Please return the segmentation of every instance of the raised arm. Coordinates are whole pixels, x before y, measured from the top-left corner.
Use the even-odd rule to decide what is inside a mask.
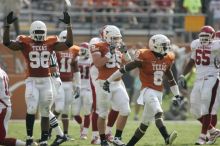
[[[21,50],[23,48],[21,44],[17,42],[13,41],[10,40],[10,24],[11,24],[17,20],[17,18],[13,16],[13,12],[11,12],[6,16],[5,21],[3,36],[3,44],[7,47],[12,50]]]
[[[61,22],[65,23],[67,28],[67,32],[66,41],[64,42],[60,42],[56,43],[55,47],[54,45],[55,50],[59,51],[64,50],[66,50],[70,48],[73,44],[73,39],[72,28],[70,20],[70,17],[67,11],[66,11],[64,12],[63,13],[64,17],[63,19],[59,19]]]

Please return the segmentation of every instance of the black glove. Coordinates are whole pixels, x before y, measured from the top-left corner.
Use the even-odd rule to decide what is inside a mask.
[[[124,42],[122,42],[120,47],[119,50],[122,54],[123,53],[127,51],[127,50],[126,46]]]
[[[103,85],[103,90],[104,90],[110,93],[110,91],[109,87],[110,83],[106,80]]]
[[[13,16],[13,11],[12,11],[6,16],[6,20],[7,24],[11,24],[17,20],[17,19],[18,18]]]
[[[109,49],[109,51],[111,54],[115,54],[115,46],[114,46],[110,44]]]
[[[219,69],[220,67],[220,58],[219,57],[215,57],[214,60],[214,64],[217,69]]]
[[[178,79],[178,85],[181,87],[185,89],[187,89],[187,84],[185,79],[183,75],[181,75]]]
[[[76,99],[80,97],[80,87],[75,87],[74,99],[75,98]]]
[[[179,107],[181,104],[183,100],[183,96],[177,95],[172,99],[172,104],[177,107]]]
[[[63,12],[64,18],[62,19],[58,19],[61,21],[66,24],[70,24],[70,17],[67,11],[65,11]]]

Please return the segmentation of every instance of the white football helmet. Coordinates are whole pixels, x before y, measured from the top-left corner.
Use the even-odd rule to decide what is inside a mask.
[[[210,26],[203,26],[201,29],[201,30],[199,34],[199,39],[201,44],[203,45],[207,45],[214,39],[215,35],[215,30]]]
[[[89,53],[89,43],[85,42],[81,43],[80,46],[79,57],[82,59],[88,59],[90,54]]]
[[[122,42],[122,36],[120,31],[119,28],[113,25],[107,25],[105,26],[104,26],[102,30],[101,35],[102,40],[113,46],[118,47],[120,47]]]
[[[66,41],[67,31],[65,30],[63,31],[59,34],[59,41],[61,42],[65,42]]]
[[[97,37],[95,37],[90,40],[89,45],[94,45],[102,41],[101,40],[101,39]]]
[[[150,38],[149,42],[149,46],[150,50],[152,50],[154,52],[158,53],[162,55],[165,55],[170,49],[170,42],[169,38],[164,35],[160,34],[156,34],[158,35],[154,35]]]
[[[35,41],[44,41],[46,39],[47,33],[47,28],[44,22],[40,21],[35,21],[31,24],[30,29],[30,34],[31,38]]]

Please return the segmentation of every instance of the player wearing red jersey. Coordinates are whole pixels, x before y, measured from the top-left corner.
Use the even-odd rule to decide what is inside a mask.
[[[109,92],[113,89],[110,88],[112,83],[111,83],[119,78],[125,73],[135,68],[139,68],[140,72],[139,74],[140,80],[142,84],[142,89],[139,97],[137,101],[140,104],[144,105],[144,110],[142,118],[142,121],[140,125],[137,129],[133,136],[128,143],[127,146],[133,146],[142,138],[146,131],[149,126],[150,122],[154,120],[157,127],[164,139],[166,144],[170,144],[174,141],[177,136],[177,134],[175,131],[170,134],[168,134],[166,127],[163,122],[162,117],[163,111],[161,107],[162,99],[162,92],[163,88],[162,81],[165,74],[168,80],[172,92],[176,98],[174,101],[175,104],[179,104],[181,100],[179,94],[179,90],[174,79],[172,74],[171,67],[175,57],[173,53],[169,52],[170,44],[170,40],[164,35],[159,34],[151,37],[149,41],[149,45],[150,49],[141,49],[136,52],[136,59],[117,71],[109,77],[107,79],[104,84],[103,89]]]
[[[57,64],[58,62],[57,66],[59,67],[59,75],[62,82],[61,86],[60,87],[56,89],[57,93],[54,99],[54,103],[55,107],[54,114],[58,117],[61,113],[62,115],[62,121],[64,130],[65,138],[66,136],[68,140],[74,140],[68,134],[69,120],[68,116],[70,107],[73,100],[73,97],[78,98],[79,96],[80,84],[80,73],[78,69],[78,61],[79,47],[74,45],[73,45],[66,51],[60,51],[56,52]],[[67,30],[63,31],[59,34],[59,41],[61,42],[65,42],[66,40]],[[60,139],[57,139],[56,143],[59,143]],[[73,80],[75,81],[73,87]],[[79,91],[74,91],[72,89],[77,90]],[[73,93],[73,92],[74,92],[74,96]]]
[[[41,133],[40,146],[47,146],[48,133],[49,127],[49,113],[51,106],[53,98],[52,85],[50,76],[49,63],[49,58],[53,50],[65,50],[72,46],[73,42],[72,30],[71,28],[70,17],[68,13],[64,11],[64,18],[59,20],[63,22],[67,25],[67,38],[65,42],[59,42],[56,36],[47,37],[47,28],[44,22],[40,21],[35,21],[31,24],[30,29],[30,36],[26,36],[22,35],[18,36],[14,41],[10,40],[9,29],[10,25],[17,19],[13,17],[13,12],[10,12],[6,18],[6,24],[4,27],[3,42],[5,46],[14,51],[19,50],[21,51],[26,61],[27,69],[28,69],[27,74],[25,96],[27,108],[26,123],[27,136],[28,134],[27,141],[27,146],[31,145],[33,142],[33,128],[35,119],[35,115],[38,107],[41,114]]]

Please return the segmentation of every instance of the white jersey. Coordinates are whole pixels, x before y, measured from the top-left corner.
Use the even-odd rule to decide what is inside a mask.
[[[6,106],[11,106],[10,96],[9,92],[8,81],[9,81],[8,76],[5,71],[0,68],[0,109],[3,108],[8,107]]]
[[[88,59],[83,59],[79,57],[78,62],[79,69],[81,74],[81,86],[82,90],[84,88],[89,89],[91,88],[90,81],[90,69],[92,62],[90,58]]]
[[[197,79],[199,79],[203,78],[207,76],[219,76],[219,69],[216,68],[214,63],[214,59],[218,56],[220,56],[220,41],[218,40],[214,40],[208,45],[201,45],[201,44],[198,38],[197,40],[192,41],[191,45],[192,55],[191,53],[191,58],[195,61],[196,69]]]

